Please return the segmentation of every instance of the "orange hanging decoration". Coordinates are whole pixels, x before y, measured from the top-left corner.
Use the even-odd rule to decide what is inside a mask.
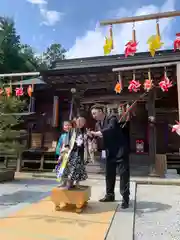
[[[132,40],[128,42],[125,46],[125,57],[131,56],[135,56],[134,55],[137,51],[137,47],[138,43],[136,41],[136,32],[134,27],[136,26],[133,24],[132,36]]]
[[[4,91],[1,87],[0,90],[0,97],[3,93]]]
[[[32,97],[33,89],[34,88],[30,85],[29,84],[27,91],[29,97]]]
[[[180,50],[180,33],[177,33],[176,35],[176,39],[174,41],[174,51],[179,50]]]
[[[122,90],[122,81],[120,73],[119,73],[118,77],[118,81],[115,86],[114,90],[116,93],[117,95],[117,93],[120,94]]]
[[[12,84],[10,80],[10,86],[5,88],[6,96],[9,97],[11,96],[12,92]]]
[[[148,79],[145,80],[144,85],[144,90],[148,92],[152,89],[153,85],[153,82],[151,78],[151,74],[149,70],[148,72]]]
[[[11,96],[11,87],[7,87],[6,89],[5,87],[5,91],[8,98],[9,97]]]

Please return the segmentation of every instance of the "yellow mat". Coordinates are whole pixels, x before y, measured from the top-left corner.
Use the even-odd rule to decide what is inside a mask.
[[[9,240],[93,240],[104,240],[105,235],[110,223],[117,205],[118,204],[113,203],[109,203],[89,202],[88,206],[83,213],[79,214],[73,212],[67,211],[55,212],[53,203],[50,200],[50,198],[47,198],[39,202],[32,204],[13,215],[6,218],[0,219],[0,239]]]

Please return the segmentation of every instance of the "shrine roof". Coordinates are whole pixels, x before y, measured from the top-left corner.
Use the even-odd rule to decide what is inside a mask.
[[[107,70],[108,72],[112,70],[112,68],[117,67],[121,67],[137,65],[152,64],[162,63],[167,62],[171,62],[180,61],[180,52],[175,52],[172,50],[164,50],[162,51],[158,51],[155,56],[156,57],[151,57],[149,53],[150,52],[144,52],[138,53],[134,56],[130,56],[126,58],[125,58],[124,54],[120,55],[100,56],[94,57],[80,58],[72,59],[58,60],[58,59],[52,64],[52,68],[49,70],[43,71],[40,73],[44,76],[67,74],[76,74],[91,73],[95,73],[105,71]]]

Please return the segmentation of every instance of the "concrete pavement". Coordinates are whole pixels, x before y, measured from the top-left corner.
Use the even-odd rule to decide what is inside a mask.
[[[87,181],[86,184],[92,186],[92,195],[87,208],[82,214],[78,214],[71,212],[55,212],[54,207],[48,196],[51,190],[57,184],[54,180],[28,179],[26,180],[20,179],[10,183],[0,184],[0,237],[9,240],[25,240],[47,240],[54,240],[61,239],[76,240],[93,239],[102,240],[104,239],[111,240],[119,239],[119,235],[123,230],[125,225],[132,225],[133,207],[133,202],[131,203],[131,207],[128,211],[128,215],[126,218],[126,222],[119,227],[118,221],[123,222],[125,216],[125,212],[121,214],[118,207],[120,202],[120,195],[118,189],[116,189],[117,202],[112,203],[99,203],[98,199],[104,195],[104,181],[95,179]],[[135,184],[131,183],[131,198],[134,199],[134,190]],[[126,240],[131,240],[131,236],[130,238],[126,238]],[[113,224],[112,219],[114,219]]]
[[[22,174],[17,176],[14,182],[0,184],[0,238],[8,240],[77,240],[91,239],[100,240],[146,240],[151,239],[156,240],[180,240],[180,202],[179,187],[171,185],[155,185],[149,184],[145,185],[137,184],[131,180],[131,204],[129,209],[125,210],[121,210],[119,206],[121,199],[118,188],[118,183],[117,181],[116,195],[117,201],[113,203],[99,203],[97,200],[103,196],[105,187],[103,178],[92,177],[84,183],[92,187],[92,196],[88,207],[83,213],[79,214],[71,212],[55,212],[54,207],[49,198],[50,193],[52,188],[57,185],[56,181],[49,179],[33,179],[32,176]]]

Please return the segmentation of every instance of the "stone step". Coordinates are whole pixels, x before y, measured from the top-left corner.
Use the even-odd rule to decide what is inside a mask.
[[[134,165],[130,165],[130,172],[131,176],[148,176],[149,172],[149,166],[147,165],[140,166]],[[94,164],[88,164],[86,168],[88,173],[91,174],[104,174],[105,172],[105,164],[99,164],[95,163],[97,164],[92,165]],[[118,171],[117,172],[118,174]]]

